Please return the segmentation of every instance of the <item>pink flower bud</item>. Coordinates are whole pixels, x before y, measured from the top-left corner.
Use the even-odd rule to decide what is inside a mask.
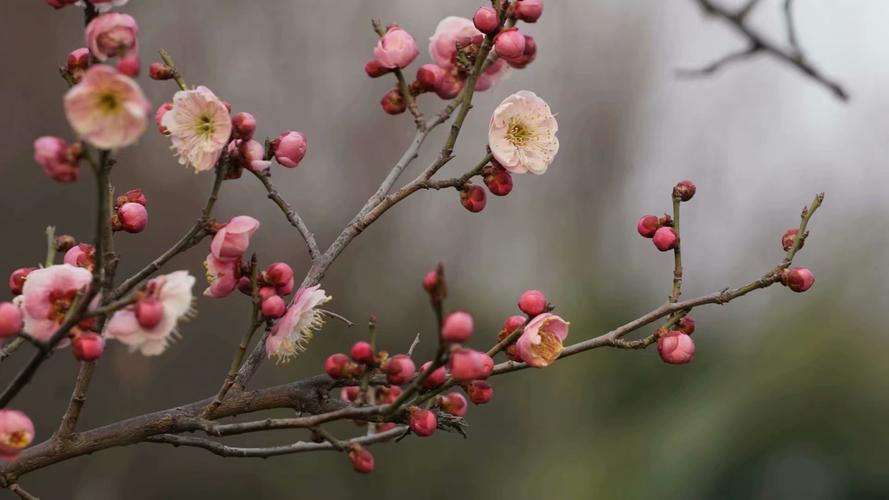
[[[465,85],[465,81],[452,73],[445,73],[435,90],[437,95],[442,99],[449,100],[454,98],[459,95]]]
[[[659,217],[652,215],[644,215],[639,220],[637,226],[637,230],[640,235],[646,238],[652,238],[660,227]]]
[[[690,336],[695,330],[695,320],[690,316],[687,315],[682,317],[679,321],[677,325],[677,330]]]
[[[348,366],[350,363],[349,357],[342,353],[336,353],[328,357],[325,362],[325,370],[328,375],[334,379],[338,379],[346,377],[349,371]]]
[[[814,284],[815,278],[810,269],[803,267],[798,267],[785,271],[784,280],[789,289],[795,292],[805,292]]]
[[[28,275],[38,268],[18,268],[11,273],[8,282],[10,290],[13,295],[19,295],[22,293],[23,287]]]
[[[500,25],[498,12],[493,7],[485,6],[477,10],[473,17],[474,26],[481,32],[489,34],[498,30]]]
[[[440,396],[439,395],[438,402],[439,407],[444,411],[458,417],[464,417],[468,409],[468,404],[466,399],[461,393],[453,392],[446,395]]]
[[[377,389],[378,393],[376,398],[379,403],[390,404],[394,403],[401,395],[403,391],[400,386],[389,386],[387,387],[380,387]]]
[[[689,201],[694,195],[696,192],[696,187],[691,181],[687,180],[683,180],[676,184],[676,185],[673,189],[673,197],[678,198],[682,201],[685,202]]]
[[[279,318],[283,316],[287,308],[284,299],[278,295],[273,295],[262,301],[261,306],[261,313],[266,318]]]
[[[436,270],[432,270],[427,273],[424,277],[422,284],[423,288],[429,293],[432,294],[436,292],[438,283],[438,274]]]
[[[0,304],[0,338],[6,338],[16,336],[22,330],[23,322],[23,316],[19,307],[10,302],[4,302]]]
[[[95,257],[95,250],[92,244],[81,243],[66,252],[63,258],[64,263],[74,266],[84,268],[91,270],[93,269]]]
[[[433,91],[438,88],[445,75],[446,71],[438,65],[432,64],[423,64],[417,71],[416,79],[419,83],[422,89],[429,91]]]
[[[37,139],[33,144],[34,152],[34,160],[42,167],[45,174],[58,182],[73,182],[77,180],[79,176],[79,167],[76,158],[72,158],[69,147],[63,139],[57,137],[45,136]]]
[[[151,297],[146,297],[136,303],[134,312],[138,323],[143,329],[150,330],[160,324],[164,317],[164,306],[161,301]]]
[[[121,73],[135,79],[139,75],[141,67],[141,63],[137,54],[130,54],[120,59],[116,65],[116,69]]]
[[[481,380],[474,380],[464,386],[464,387],[470,399],[474,404],[479,405],[486,404],[492,399],[494,391],[490,384]]]
[[[373,471],[375,466],[373,454],[359,444],[352,444],[348,453],[348,457],[355,471],[361,473],[366,474]]]
[[[31,444],[35,435],[33,423],[29,417],[21,411],[5,408],[0,410],[0,444],[0,460],[10,461],[14,460],[18,457],[22,450]]]
[[[419,52],[412,36],[404,30],[397,26],[393,26],[380,38],[374,50],[374,56],[381,66],[388,68],[405,68],[416,58]]]
[[[163,81],[172,79],[175,75],[175,72],[173,68],[163,63],[156,62],[149,65],[149,77],[154,80]]]
[[[679,242],[679,239],[672,227],[665,227],[658,228],[653,237],[653,244],[661,251],[667,251],[676,248]]]
[[[510,66],[517,69],[522,69],[526,67],[536,59],[537,49],[537,44],[533,37],[525,35],[525,47],[521,55],[517,57],[509,59],[505,59]]]
[[[547,305],[547,300],[543,293],[538,290],[528,290],[521,295],[518,304],[519,309],[530,317],[536,316],[546,311]]]
[[[117,214],[120,224],[121,229],[129,233],[138,233],[143,231],[147,225],[148,221],[148,214],[144,205],[137,203],[129,202],[124,204],[117,210]]]
[[[659,355],[664,362],[671,364],[684,364],[690,362],[693,358],[695,351],[695,346],[693,341],[690,336],[679,331],[671,331],[659,337],[657,345]]]
[[[479,186],[471,184],[467,184],[460,192],[460,199],[462,206],[471,212],[477,213],[483,210],[486,205],[486,197],[484,189]]]
[[[94,56],[100,61],[104,61],[111,57],[124,56],[129,54],[137,49],[138,26],[134,18],[126,14],[118,13],[106,13],[96,17],[87,25],[86,32],[87,44]]]
[[[291,266],[283,262],[277,262],[268,266],[263,276],[267,283],[277,288],[280,287],[285,287],[292,283],[294,276]]]
[[[307,141],[304,135],[299,132],[293,131],[287,131],[282,133],[279,137],[272,142],[272,146],[276,160],[283,166],[289,168],[296,168],[304,157],[307,151]]]
[[[217,259],[225,261],[239,260],[247,250],[251,238],[261,225],[258,220],[248,216],[236,216],[230,220],[227,224],[216,233],[211,243],[211,253]]]
[[[258,296],[261,302],[277,294],[274,287],[267,286],[259,288]]]
[[[66,70],[69,74],[74,82],[75,83],[79,83],[85,71],[88,69],[90,61],[90,53],[88,48],[83,47],[74,50],[68,54],[66,61]]]
[[[485,353],[466,348],[461,348],[452,352],[449,361],[449,368],[453,379],[459,381],[467,381],[486,378],[491,375],[493,368],[493,360]]]
[[[424,437],[432,435],[435,431],[437,427],[437,417],[432,411],[415,407],[410,410],[409,424],[410,428],[417,436]]]
[[[525,40],[524,35],[515,28],[510,28],[500,32],[494,39],[494,48],[497,55],[507,60],[519,57],[523,54],[525,47]]]
[[[428,390],[436,388],[440,386],[445,382],[446,376],[446,371],[444,367],[439,367],[430,373],[430,374],[423,383],[423,387]],[[421,367],[421,372],[426,372],[432,367],[432,361],[426,361]]]
[[[445,319],[441,331],[441,338],[442,342],[457,343],[467,342],[473,333],[474,326],[472,316],[465,312],[460,311],[449,314]]]
[[[519,315],[514,315],[509,317],[504,321],[503,326],[501,332],[503,338],[511,334],[524,325],[526,321],[526,317]],[[498,340],[502,340],[502,338],[498,338]]]
[[[232,125],[233,137],[237,139],[248,140],[252,139],[256,128],[256,122],[255,118],[252,114],[244,112],[236,113],[232,118]]]
[[[147,198],[142,190],[142,189],[137,188],[129,190],[122,195],[118,197],[115,202],[115,209],[120,208],[123,204],[128,203],[136,203],[147,207]]]
[[[367,75],[372,78],[377,78],[386,74],[392,71],[390,68],[384,68],[376,58],[371,58],[365,65],[364,69]]]
[[[360,363],[371,364],[374,360],[374,352],[372,347],[368,342],[362,341],[354,343],[351,349],[351,356],[353,360]]]
[[[398,354],[389,359],[384,368],[388,382],[395,385],[403,385],[407,383],[414,377],[416,370],[413,360],[409,356],[402,354]]]
[[[342,400],[351,402],[356,400],[360,392],[360,388],[357,386],[348,386],[342,388],[340,392],[340,396]]]
[[[229,144],[229,153],[231,157],[239,162],[241,166],[246,168],[251,171],[260,173],[266,171],[271,164],[271,161],[265,159],[265,147],[256,140],[251,139],[249,140],[236,140]]]
[[[166,102],[159,106],[155,114],[155,119],[159,132],[163,135],[170,135],[169,131],[166,127],[162,125],[162,120],[165,114],[173,108],[173,104],[170,102]]]
[[[542,0],[517,0],[515,4],[515,15],[517,19],[529,23],[535,23],[541,16],[543,12],[543,5]]]
[[[104,341],[100,335],[92,332],[85,332],[78,335],[71,341],[72,351],[76,359],[83,361],[94,361],[98,359],[102,356],[104,349]]]
[[[793,246],[797,236],[798,232],[798,228],[789,228],[782,236],[782,247],[785,251],[789,251]],[[804,244],[804,240],[801,240],[799,248],[801,249]]]
[[[494,165],[486,170],[483,178],[486,185],[491,193],[497,196],[506,196],[513,190],[513,180],[511,174],[503,167],[499,165]]]
[[[394,88],[385,93],[380,102],[380,103],[384,111],[388,114],[395,115],[403,113],[406,109],[406,103],[398,88]]]

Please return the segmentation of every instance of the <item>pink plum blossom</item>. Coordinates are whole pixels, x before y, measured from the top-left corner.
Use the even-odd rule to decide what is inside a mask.
[[[229,221],[225,226],[218,230],[211,243],[211,253],[217,259],[225,261],[239,260],[246,251],[250,243],[250,239],[260,226],[259,221],[249,216],[236,216]]]
[[[86,27],[86,42],[94,57],[100,61],[104,61],[112,57],[121,57],[136,53],[138,46],[137,38],[138,34],[138,26],[134,18],[128,14],[116,13],[107,13],[95,17]]]
[[[658,338],[657,346],[658,352],[663,361],[669,364],[684,364],[690,362],[693,358],[695,351],[695,346],[694,342],[690,336],[680,331],[670,331]]]
[[[323,313],[317,308],[333,299],[318,285],[306,288],[300,288],[296,293],[292,302],[284,316],[274,325],[266,341],[266,351],[269,357],[275,356],[280,363],[288,361],[304,350],[315,332],[323,326]]]
[[[236,289],[238,282],[238,270],[240,265],[238,260],[225,261],[216,258],[213,254],[209,254],[204,262],[204,266],[206,270],[206,278],[209,285],[207,289],[202,293],[206,296],[216,298],[222,298],[228,296]]]
[[[45,174],[51,178],[59,182],[72,182],[77,180],[79,176],[79,168],[77,159],[71,154],[71,150],[63,139],[57,137],[45,136],[37,139],[33,144],[34,152],[34,160],[42,167]]]
[[[31,444],[34,438],[35,434],[34,426],[30,418],[24,413],[20,411],[11,409],[4,408],[0,410],[0,460],[10,461],[14,460],[18,457],[22,450]]]
[[[88,287],[92,279],[92,275],[87,269],[73,266],[68,264],[63,264],[35,270],[29,274],[23,286],[22,293],[16,300],[22,310],[24,318],[24,331],[36,339],[44,341],[48,340],[64,321],[66,315],[73,304],[78,293]]]
[[[558,124],[548,104],[531,91],[520,91],[504,99],[495,110],[490,121],[488,139],[492,154],[499,164],[514,174],[532,173],[538,175],[544,174],[559,150],[559,142],[556,136]]]
[[[196,279],[186,271],[178,271],[152,279],[146,286],[146,297],[159,301],[163,307],[163,318],[152,328],[146,328],[140,325],[133,306],[117,311],[106,325],[105,335],[121,342],[130,347],[131,351],[140,351],[143,355],[150,356],[160,355],[165,351],[175,333],[179,322],[189,317],[193,312],[192,304],[193,300],[192,289]]]
[[[543,313],[533,318],[525,327],[524,331],[516,342],[517,352],[523,361],[532,367],[541,368],[546,367],[558,358],[564,348],[562,343],[568,334],[570,324],[558,316],[550,313]]]
[[[151,107],[138,84],[129,77],[106,65],[94,65],[87,70],[81,82],[70,89],[63,98],[67,118],[74,131],[85,140],[99,149],[115,149],[130,145],[137,141],[146,130]]]
[[[232,130],[230,113],[226,105],[207,87],[201,86],[196,89],[180,91],[174,95],[173,107],[161,117],[161,126],[169,132],[180,164],[192,166],[197,173],[213,169],[230,138]]]
[[[393,26],[380,38],[374,50],[374,56],[381,66],[387,68],[404,68],[411,64],[418,54],[418,50],[414,39],[408,32],[397,26]]]
[[[458,41],[464,48],[476,40],[481,40],[482,34],[474,25],[472,20],[455,16],[450,16],[441,21],[430,39],[429,54],[435,64],[446,70],[450,75],[454,75],[459,82],[466,79],[466,74],[461,74],[456,61],[456,45]],[[476,90],[481,91],[489,89],[495,85],[509,73],[510,68],[503,60],[497,60],[479,77],[476,86]],[[439,94],[444,98],[452,98],[455,94],[453,90],[462,86],[457,87],[453,83],[454,78],[450,79],[446,78],[442,80],[442,85],[448,82],[448,92],[443,95]]]

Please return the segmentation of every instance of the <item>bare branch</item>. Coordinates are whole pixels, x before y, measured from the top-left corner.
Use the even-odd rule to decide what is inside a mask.
[[[272,183],[270,172],[261,173],[249,170],[263,185],[268,193],[268,198],[272,200],[282,211],[290,224],[297,230],[305,241],[310,255],[313,260],[320,256],[320,251],[314,236],[298,213],[282,198]]]

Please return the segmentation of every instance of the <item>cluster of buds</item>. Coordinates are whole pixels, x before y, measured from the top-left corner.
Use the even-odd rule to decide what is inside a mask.
[[[490,164],[486,165],[481,172],[484,183],[492,194],[496,196],[506,196],[513,190],[513,181],[511,173],[497,162],[496,160],[492,159]],[[486,194],[483,188],[477,185],[470,183],[466,183],[459,189],[460,201],[464,208],[474,213],[480,212],[485,208],[487,203]]]
[[[260,228],[260,222],[250,216],[236,216],[227,223],[215,226],[216,232],[210,246],[210,253],[204,261],[208,286],[203,295],[215,298],[228,297],[240,284],[240,279],[244,274],[243,270],[250,268],[242,263],[242,259],[246,252],[253,234]],[[249,295],[253,295],[253,290],[248,278]]]
[[[675,329],[669,330],[662,328],[657,330],[657,349],[661,358],[665,363],[672,364],[685,364],[692,361],[695,351],[695,345],[691,337],[695,329],[695,322],[690,316],[686,315],[681,318],[676,324]]]
[[[44,136],[36,139],[33,145],[35,163],[39,164],[47,176],[58,182],[66,183],[76,181],[79,177],[79,163],[83,155],[83,146],[79,141],[69,145],[64,139],[52,136]]]
[[[130,233],[141,233],[148,224],[147,199],[141,189],[133,189],[116,198],[114,205],[115,212],[112,217],[112,229],[116,231],[124,231]]]
[[[286,311],[287,306],[284,298],[294,291],[294,274],[292,268],[284,262],[277,262],[271,264],[262,272],[257,275],[257,287],[261,314],[267,319],[276,319],[282,317]],[[238,283],[238,290],[247,295],[253,295],[253,284],[251,278],[247,276],[240,276]]]
[[[799,293],[804,292],[813,286],[815,279],[814,275],[810,269],[805,267],[797,267],[790,269],[782,269],[779,276],[780,282],[793,291]],[[781,244],[784,251],[788,252],[792,250],[799,239],[796,251],[803,248],[806,234],[800,235],[798,228],[790,228],[782,235]]]
[[[96,61],[105,62],[112,58],[117,58],[116,67],[119,72],[130,77],[138,76],[141,64],[138,55],[138,26],[134,18],[127,14],[111,12],[94,17],[86,27],[86,39],[88,48],[92,56]]]
[[[679,236],[673,228],[673,221],[671,215],[665,214],[662,218],[655,215],[645,215],[640,218],[637,224],[637,231],[642,237],[651,239],[657,249],[663,252],[675,249],[680,245]],[[696,186],[689,180],[679,181],[673,189],[672,195],[675,201],[684,202],[690,201],[696,192]]]

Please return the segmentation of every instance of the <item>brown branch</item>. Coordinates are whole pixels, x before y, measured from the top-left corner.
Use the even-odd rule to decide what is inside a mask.
[[[56,432],[56,437],[60,439],[68,439],[75,431],[76,425],[86,400],[86,395],[95,367],[95,361],[90,362],[82,361],[79,365],[74,389],[67,409],[61,421],[59,429]]]
[[[30,493],[17,483],[13,483],[8,486],[9,490],[24,500],[39,500],[39,498],[35,496]]]
[[[268,194],[268,198],[272,200],[281,210],[290,224],[300,233],[306,244],[310,255],[313,260],[320,256],[320,251],[314,236],[304,221],[300,216],[280,195],[272,183],[270,172],[261,173],[249,170],[264,186]]]

